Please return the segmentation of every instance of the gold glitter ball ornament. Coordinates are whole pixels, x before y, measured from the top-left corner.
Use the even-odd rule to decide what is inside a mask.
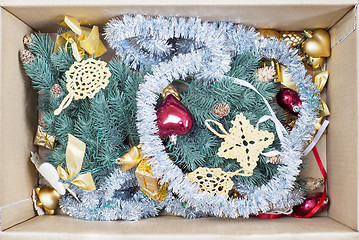
[[[289,42],[291,47],[297,47],[303,39],[303,36],[304,34],[300,32],[286,31],[282,31],[284,32],[280,32],[281,39],[287,42]]]
[[[32,38],[32,35],[26,35],[23,39],[23,44],[27,47],[31,46],[34,42]]]
[[[23,50],[21,50],[20,53],[20,59],[23,63],[24,64],[31,64],[33,62],[34,58],[33,54],[29,51],[25,49]]]
[[[230,113],[230,106],[226,103],[222,103],[224,102],[217,104],[216,104],[213,109],[213,114],[218,117],[221,118],[225,117],[226,116]]]
[[[161,95],[162,99],[165,99],[167,96],[171,94],[172,95],[178,100],[181,101],[181,99],[179,94],[176,88],[172,85],[169,85],[162,91]]]

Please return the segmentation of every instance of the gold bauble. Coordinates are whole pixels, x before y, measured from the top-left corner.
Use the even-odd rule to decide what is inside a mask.
[[[302,48],[305,53],[310,56],[314,58],[325,57],[329,57],[330,55],[330,37],[328,32],[322,29],[318,29],[313,32],[309,31],[310,30],[305,30],[305,35],[308,39],[303,42],[302,44]]]
[[[292,47],[297,47],[299,45],[303,38],[303,33],[299,32],[295,32],[291,31],[292,32],[286,31],[284,31],[279,33],[281,37],[282,40],[287,42],[291,44],[289,45]]]
[[[242,198],[243,196],[243,195],[239,193],[239,192],[234,189],[233,189],[231,190],[230,190],[228,194],[229,198],[234,198],[232,199],[238,198]]]
[[[308,55],[305,55],[303,59],[303,60],[308,67],[315,69],[317,69],[321,67],[324,61],[324,58],[320,57],[318,58],[314,58]]]
[[[169,95],[171,94],[172,95],[178,100],[180,101],[181,99],[179,94],[177,90],[174,86],[170,85],[169,85],[162,91],[161,95],[162,99],[164,99]]]
[[[259,36],[262,38],[278,39],[280,38],[280,35],[278,31],[273,30],[259,29],[258,32],[259,32]]]
[[[61,197],[61,196],[55,189],[48,187],[37,187],[35,190],[39,200],[37,204],[37,206],[44,208],[44,209],[48,214],[53,215],[55,210],[56,209],[58,205],[58,201]]]

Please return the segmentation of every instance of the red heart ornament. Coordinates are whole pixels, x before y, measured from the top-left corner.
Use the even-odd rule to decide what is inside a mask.
[[[159,129],[158,133],[160,137],[163,137],[176,134],[180,135],[184,135],[188,133],[191,129],[193,125],[193,119],[191,113],[171,94],[166,97],[164,101],[160,107],[157,111],[157,124]]]

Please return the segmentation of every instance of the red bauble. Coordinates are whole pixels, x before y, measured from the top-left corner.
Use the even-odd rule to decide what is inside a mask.
[[[180,135],[184,135],[188,133],[191,129],[193,125],[193,119],[191,113],[171,94],[166,97],[164,101],[160,107],[157,111],[157,123],[159,130],[158,134],[161,137],[177,134]]]
[[[296,116],[297,116],[302,105],[302,103],[298,94],[294,91],[288,88],[282,88],[277,95],[277,101],[280,106],[287,111],[292,114]]]
[[[299,205],[294,207],[293,210],[296,215],[302,217],[306,216],[317,204],[320,200],[323,193],[318,192],[307,197],[302,204]],[[327,197],[320,208],[318,210],[316,213],[319,213],[329,208],[329,201],[328,197]]]

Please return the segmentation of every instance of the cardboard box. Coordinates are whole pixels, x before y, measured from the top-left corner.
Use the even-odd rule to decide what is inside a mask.
[[[64,0],[60,1],[42,0],[2,0],[0,12],[0,50],[1,54],[0,65],[0,193],[0,239],[111,239],[115,238],[128,239],[267,239],[359,239],[358,228],[358,165],[359,161],[358,130],[358,98],[359,94],[358,81],[358,56],[357,1],[353,0],[300,0],[256,0],[252,1],[236,0],[209,1],[201,0],[164,1],[118,0],[103,1],[87,0]],[[136,222],[117,221],[113,222],[88,222],[62,215],[52,216],[35,216],[31,199],[31,192],[36,183],[36,171],[29,159],[29,150],[35,150],[32,141],[37,125],[36,104],[37,96],[23,70],[17,53],[23,48],[22,37],[32,31],[53,32],[58,28],[57,22],[62,14],[70,15],[82,20],[85,19],[96,25],[102,25],[111,18],[126,13],[135,13],[151,15],[190,16],[198,16],[205,20],[225,20],[238,22],[260,28],[273,28],[279,30],[297,30],[323,28],[330,29],[332,54],[328,61],[330,76],[327,91],[327,101],[331,111],[329,132],[319,143],[320,153],[327,167],[328,175],[329,196],[331,203],[330,209],[324,216],[307,219],[299,219],[288,217],[272,220],[254,218],[244,219],[228,219],[212,218],[189,220],[172,216],[162,216]],[[316,164],[310,164],[310,175],[320,176]]]

